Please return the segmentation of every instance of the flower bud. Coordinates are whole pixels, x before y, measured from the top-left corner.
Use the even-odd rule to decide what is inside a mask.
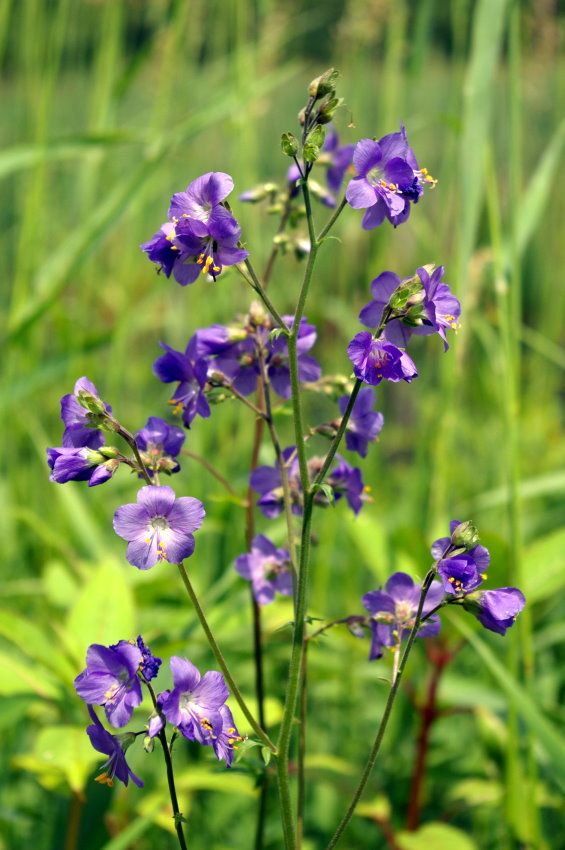
[[[333,119],[334,113],[342,106],[344,102],[343,98],[336,98],[328,95],[320,105],[317,120],[319,124],[325,124],[331,122]]]
[[[453,546],[463,549],[467,551],[478,545],[479,541],[479,535],[477,530],[471,521],[465,521],[456,526],[451,536],[451,541]]]
[[[298,153],[299,147],[298,142],[296,138],[293,134],[289,132],[290,133],[283,133],[281,137],[281,147],[283,154],[293,158]]]
[[[335,84],[340,72],[333,68],[329,68],[324,73],[312,80],[308,87],[308,92],[309,96],[317,100],[335,91]]]
[[[144,750],[148,753],[152,753],[154,748],[154,740],[151,736],[147,735],[146,735],[143,740],[143,744]]]
[[[402,282],[393,293],[389,301],[389,307],[397,311],[403,310],[412,299],[416,297],[423,291],[423,287],[419,278],[415,277]]]

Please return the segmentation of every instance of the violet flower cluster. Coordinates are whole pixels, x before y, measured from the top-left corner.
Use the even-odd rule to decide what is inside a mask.
[[[140,635],[135,642],[123,640],[108,647],[94,643],[87,649],[86,668],[75,680],[74,686],[77,693],[87,704],[93,723],[86,730],[94,748],[109,757],[96,781],[112,786],[115,777],[127,785],[130,779],[140,787],[144,784],[131,770],[127,764],[125,752],[138,736],[143,735],[149,743],[169,723],[186,738],[213,748],[217,758],[230,767],[238,744],[244,739],[239,735],[230,710],[226,704],[229,694],[222,673],[210,671],[201,676],[196,667],[186,658],[172,657],[170,663],[174,687],[157,695],[156,700],[157,705],[143,730],[114,735],[106,730],[93,709],[94,705],[102,706],[108,723],[115,728],[121,728],[130,723],[134,710],[142,704],[142,686],[148,686],[159,673],[161,659],[154,656]]]
[[[440,580],[432,580],[427,590],[421,613],[421,624],[416,637],[431,637],[439,632],[441,625],[437,611],[449,604],[458,604],[475,615],[484,627],[503,636],[525,606],[525,597],[518,588],[509,587],[487,590],[477,590],[487,577],[485,572],[490,562],[490,554],[486,548],[478,544],[476,532],[470,524],[454,520],[450,524],[451,536],[437,539],[432,545],[431,553],[435,560],[435,573]],[[387,580],[385,588],[368,592],[361,599],[370,616],[366,621],[372,637],[369,660],[380,658],[386,648],[397,649],[414,627],[423,588],[405,573],[397,572]],[[470,540],[470,527],[473,535]]]

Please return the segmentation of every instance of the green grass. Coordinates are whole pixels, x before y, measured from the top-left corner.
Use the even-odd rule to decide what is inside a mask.
[[[283,180],[287,163],[279,152],[280,132],[293,130],[308,80],[330,65],[340,67],[346,107],[337,121],[345,142],[394,131],[402,118],[419,159],[439,181],[402,228],[361,232],[359,213],[347,210],[321,253],[306,315],[320,326],[316,354],[327,372],[348,372],[345,350],[372,279],[385,268],[406,276],[422,263],[444,263],[447,280],[463,302],[462,328],[445,357],[438,339],[416,340],[412,352],[421,376],[411,385],[378,388],[386,428],[362,469],[374,500],[353,520],[341,504],[316,516],[311,615],[327,619],[361,611],[360,597],[398,568],[422,577],[429,563],[428,546],[453,517],[475,519],[494,557],[489,586],[521,584],[531,601],[506,641],[445,619],[447,642],[468,641],[444,677],[439,702],[447,711],[432,736],[422,823],[446,821],[467,835],[448,838],[452,848],[558,848],[563,808],[563,518],[565,484],[562,394],[565,355],[561,176],[563,68],[551,36],[559,22],[502,0],[452,3],[336,2],[308,7],[275,0],[147,3],[28,0],[0,5],[3,123],[0,159],[2,240],[3,378],[0,390],[4,447],[0,492],[4,579],[0,621],[2,758],[0,848],[108,850],[174,847],[158,755],[133,754],[132,767],[146,779],[146,790],[100,789],[90,780],[96,760],[85,745],[83,708],[71,687],[88,645],[142,632],[160,655],[186,654],[199,666],[215,665],[171,566],[141,574],[124,564],[124,544],[110,530],[113,510],[133,498],[137,483],[124,474],[102,489],[48,483],[44,447],[60,442],[59,399],[85,373],[131,431],[152,415],[165,415],[168,392],[150,373],[162,339],[180,349],[196,327],[225,322],[249,304],[249,293],[235,273],[183,290],[155,272],[137,247],[162,224],[170,195],[207,170],[229,171],[240,191],[264,179]],[[337,629],[311,649],[307,850],[323,848],[350,796],[384,704],[386,661],[367,665],[368,644]],[[253,696],[247,591],[230,566],[244,547],[242,511],[199,466],[186,463],[174,483],[177,491],[204,499],[208,512],[190,571],[244,693]],[[253,775],[218,772],[206,749],[178,747],[181,795],[192,847],[248,849],[254,825]],[[390,806],[392,827],[402,830],[418,725],[407,693],[398,704],[366,801]],[[244,494],[253,429],[247,411],[229,403],[194,424],[188,436],[189,449],[210,459]],[[264,610],[271,724],[278,723],[288,662],[290,606],[283,601]],[[276,221],[234,199],[233,205],[258,268],[267,256]],[[282,313],[293,309],[302,267],[288,256],[277,265],[270,294]],[[386,847],[371,811],[354,819],[344,847]],[[428,672],[421,646],[408,669],[416,694],[424,695]],[[330,403],[314,395],[305,401],[311,423],[334,415]],[[267,824],[267,848],[280,848],[280,825],[274,807]],[[285,443],[292,442],[290,419],[280,418]],[[78,843],[73,843],[73,811],[81,817]],[[283,521],[272,523],[278,544],[284,541]]]

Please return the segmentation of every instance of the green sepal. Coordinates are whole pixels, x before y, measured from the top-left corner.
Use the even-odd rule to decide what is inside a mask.
[[[299,147],[298,141],[292,133],[288,132],[289,133],[283,133],[281,137],[281,147],[283,154],[293,158],[298,153]]]

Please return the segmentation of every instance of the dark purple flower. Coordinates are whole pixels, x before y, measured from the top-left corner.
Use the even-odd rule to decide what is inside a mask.
[[[220,709],[228,697],[229,693],[222,674],[214,671],[206,672],[202,678],[196,667],[187,659],[173,656],[170,663],[175,688],[162,701],[162,710],[168,722],[177,727],[182,734],[189,739],[205,744],[212,743],[213,739],[221,734],[223,727],[223,719]]]
[[[87,377],[81,377],[76,381],[73,393],[61,397],[61,418],[66,427],[63,436],[63,448],[74,448],[87,447],[93,449],[98,448],[104,444],[104,435],[96,429],[96,420],[97,414],[80,403],[79,398],[94,401],[94,407],[98,407],[100,413],[111,414],[112,408],[100,399],[96,387]]]
[[[183,412],[183,422],[188,429],[197,414],[204,418],[210,417],[210,408],[203,391],[207,380],[208,360],[199,355],[197,337],[193,336],[189,341],[184,354],[173,349],[163,342],[160,346],[165,349],[166,354],[157,359],[153,365],[154,374],[162,381],[166,383],[180,381],[169,403],[173,406],[173,413]]]
[[[513,625],[517,616],[525,606],[526,601],[524,595],[519,589],[510,587],[476,592],[466,597],[463,604],[465,608],[475,614],[484,627],[502,635]]]
[[[244,260],[250,254],[246,250],[236,247],[240,239],[241,229],[229,212],[223,207],[219,207],[214,219],[209,222],[209,235],[199,235],[200,226],[192,219],[182,219],[175,223],[174,232],[171,236],[173,245],[178,248],[182,259],[177,262],[174,269],[175,280],[183,286],[195,282],[200,274],[209,275],[215,280],[225,266],[233,265]]]
[[[382,429],[384,422],[384,417],[380,412],[372,410],[375,403],[375,391],[369,387],[364,387],[359,392],[346,428],[345,440],[347,449],[359,453],[361,457],[366,457],[369,443],[376,440]],[[344,414],[349,401],[349,394],[339,398],[338,403],[342,414]]]
[[[244,578],[251,581],[255,599],[259,604],[264,605],[271,603],[277,591],[284,595],[292,595],[293,589],[292,575],[290,571],[290,556],[288,550],[277,548],[265,535],[259,534],[254,537],[251,544],[251,551],[238,557],[234,565],[237,572]]]
[[[419,169],[417,161],[408,143],[405,128],[401,123],[400,132],[389,134],[378,141],[367,139],[362,140],[356,145],[352,160],[358,175],[349,182],[346,192],[347,201],[354,209],[366,209],[363,219],[362,228],[368,230],[380,225],[387,217],[395,227],[406,220],[410,213],[410,202],[416,203],[423,192],[423,185],[436,183],[425,169]]]
[[[351,467],[341,456],[337,455],[338,465],[331,470],[326,478],[326,482],[332,487],[335,501],[339,501],[342,497],[346,498],[349,505],[355,514],[358,514],[367,498],[365,489],[360,469]]]
[[[414,624],[421,592],[421,586],[414,583],[410,576],[398,571],[388,579],[384,590],[376,590],[365,594],[362,599],[363,605],[372,615],[371,625],[372,640],[369,661],[381,657],[383,648],[394,646],[407,637]],[[442,602],[445,593],[440,583],[433,580],[426,596],[422,613],[424,617]],[[418,637],[429,637],[438,633],[441,627],[438,615],[434,615],[418,630]]]
[[[117,534],[128,541],[126,557],[129,563],[143,570],[149,569],[162,560],[177,564],[193,554],[195,544],[193,532],[201,526],[205,513],[203,505],[199,500],[191,497],[181,497],[176,500],[174,491],[169,486],[159,486],[149,485],[139,489],[136,504],[127,504],[118,508],[114,514],[113,527]]]
[[[464,553],[441,560],[438,569],[438,574],[442,582],[443,588],[446,593],[457,595],[461,595],[469,593],[475,590],[483,581],[483,577],[470,553]]]
[[[52,471],[49,480],[58,483],[65,483],[69,481],[88,481],[90,487],[103,483],[112,477],[120,462],[117,458],[108,458],[99,452],[90,448],[71,448],[60,447],[47,449],[47,462]]]
[[[423,267],[417,268],[417,274],[423,284],[424,294],[422,305],[424,316],[423,324],[411,330],[414,334],[427,335],[437,332],[444,342],[444,350],[449,348],[446,337],[446,329],[450,328],[455,330],[459,328],[458,321],[460,314],[460,302],[452,293],[448,285],[441,280],[444,272],[444,266],[438,266],[430,275],[427,269]]]
[[[348,346],[348,355],[354,367],[354,372],[356,377],[369,385],[376,386],[384,379],[395,382],[402,380],[409,382],[418,375],[415,365],[407,353],[402,351],[388,341],[380,339],[374,339],[371,333],[367,331],[362,331],[355,336]]]
[[[257,503],[267,518],[274,518],[282,512],[284,506],[282,484],[280,472],[278,465],[272,466],[261,466],[252,471],[249,481],[251,488],[262,496]],[[298,515],[302,514],[302,492],[300,483],[299,464],[295,446],[283,449],[283,457],[288,466],[288,477],[292,500],[292,512]]]
[[[142,656],[142,661],[140,667],[140,671],[145,681],[149,682],[158,675],[159,669],[162,663],[162,659],[154,656],[149,648],[144,642],[140,634],[136,641],[136,646],[140,649]]]
[[[359,315],[359,319],[364,326],[375,329],[378,328],[381,322],[384,310],[396,289],[400,286],[402,282],[396,274],[390,271],[384,271],[372,281],[370,289],[374,299],[365,306]],[[397,319],[389,324],[394,325],[400,324]],[[396,340],[388,340],[397,344]],[[402,344],[406,344],[404,339]]]
[[[258,353],[259,346],[264,347],[264,341],[260,341],[259,336],[253,335],[239,341],[231,343],[218,353],[211,362],[211,368],[221,373],[226,377],[236,390],[246,396],[252,394],[256,389],[259,376],[261,371]]]
[[[355,144],[349,144],[342,146],[339,145],[339,138],[335,129],[331,126],[328,130],[322,152],[319,162],[328,164],[326,177],[328,185],[332,192],[338,195],[345,175],[352,163]]]
[[[227,767],[231,767],[233,759],[234,751],[238,748],[237,744],[244,740],[239,734],[234,722],[232,713],[226,705],[221,705],[219,711],[222,718],[222,729],[211,741],[215,753],[218,760],[225,759]]]
[[[107,720],[115,727],[125,726],[129,721],[133,711],[142,701],[141,685],[137,676],[143,657],[139,647],[127,641],[120,641],[117,645],[107,647],[97,644],[89,646],[86,657],[86,669],[74,680],[74,687],[80,697],[89,704],[104,705]]]
[[[86,731],[95,750],[109,756],[108,760],[100,768],[103,772],[94,780],[112,787],[114,783],[114,776],[127,786],[130,778],[139,787],[143,787],[144,783],[132,772],[126,761],[125,752],[136,737],[134,733],[127,733],[117,736],[110,734],[103,726],[91,705],[88,705],[88,711],[94,723],[88,726]]]
[[[159,265],[158,271],[163,271],[167,279],[175,270],[175,266],[181,266],[186,258],[182,254],[177,246],[173,244],[175,232],[175,228],[174,224],[170,222],[165,222],[150,240],[141,244],[140,247],[147,255],[150,260]]]

